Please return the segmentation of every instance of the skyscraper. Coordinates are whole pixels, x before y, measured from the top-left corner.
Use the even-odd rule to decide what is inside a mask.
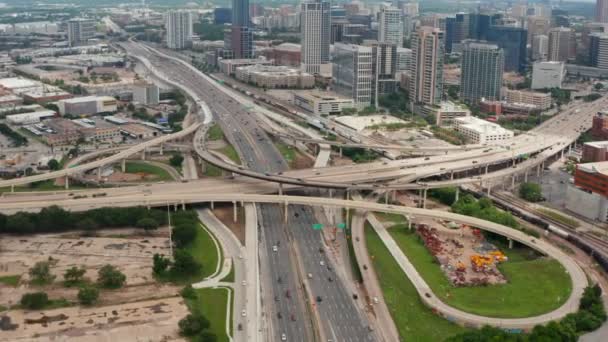
[[[225,38],[225,47],[229,52],[230,58],[252,58],[254,53],[253,48],[253,36],[250,25],[249,6],[249,0],[232,0],[232,21],[231,29],[226,31],[230,36]]]
[[[438,105],[441,101],[442,97],[443,83],[444,33],[440,30],[436,28],[422,26],[418,29],[416,33],[412,35],[412,40],[411,44],[412,52],[411,74],[409,94],[412,105],[418,104],[433,105]]]
[[[334,46],[334,54],[332,66],[333,70],[332,74],[333,82],[336,91],[353,99],[353,101],[358,108],[362,108],[370,105],[372,99],[373,83],[373,48],[369,46],[364,46],[351,44],[337,43]]]
[[[569,59],[575,57],[575,38],[574,33],[571,28],[559,27],[558,28],[554,28],[549,31],[548,54],[548,60],[553,61],[560,61],[565,62]]]
[[[186,48],[188,43],[191,39],[192,35],[192,17],[190,12],[179,10],[180,11],[172,10],[167,13],[165,24],[166,26],[166,33],[167,47],[171,49],[182,49]]]
[[[388,6],[382,6],[378,15],[378,41],[382,43],[391,43],[398,47],[403,46],[403,27],[401,10],[400,9]]]
[[[608,22],[608,0],[596,0],[596,21],[599,22]]]
[[[486,40],[495,44],[504,50],[505,58],[505,71],[513,71],[522,72],[525,70],[527,62],[527,30],[518,27],[500,26],[491,26],[488,30],[486,36]]]
[[[484,42],[470,41],[463,42],[463,48],[461,64],[461,78],[460,87],[461,97],[465,102],[476,104],[483,98],[492,101],[500,100],[504,62],[504,51],[496,45]]]
[[[549,40],[547,35],[534,35],[532,42],[532,60],[537,61],[543,61],[547,60],[548,54],[548,44]]]
[[[446,53],[451,53],[453,44],[459,43],[468,37],[469,31],[469,15],[461,13],[457,13],[455,17],[450,17],[446,18],[445,45]]]
[[[330,19],[330,3],[322,0],[305,1],[301,5],[301,57],[302,63],[301,67],[303,71],[313,74],[320,74],[326,76],[331,76],[331,64],[329,64],[329,52],[331,28]]]
[[[67,26],[68,35],[68,39],[70,46],[73,46],[81,44],[86,43],[88,39],[93,38],[96,30],[95,23],[94,19],[76,18],[68,21]]]
[[[590,35],[590,43],[589,54],[591,65],[598,68],[604,69],[608,69],[608,34],[604,33],[595,33]]]

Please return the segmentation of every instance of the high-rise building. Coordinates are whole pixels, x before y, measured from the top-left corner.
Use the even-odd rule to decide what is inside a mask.
[[[382,42],[371,41],[367,41],[364,45],[372,47],[372,100],[375,101],[374,105],[378,106],[379,97],[395,92],[397,88],[398,81],[396,77],[397,69],[397,47],[395,44]]]
[[[608,0],[596,0],[596,21],[605,23],[608,22]]]
[[[396,53],[397,62],[396,64],[397,72],[407,72],[409,73],[411,69],[412,57],[412,50],[407,48],[403,48],[399,47],[398,49],[397,47],[397,55]]]
[[[453,44],[460,43],[468,37],[469,31],[469,15],[461,13],[457,13],[455,17],[450,17],[446,18],[445,44],[445,48],[447,53],[451,53]]]
[[[141,104],[148,105],[155,105],[159,103],[159,88],[155,84],[146,82],[136,82],[133,87],[133,100]]]
[[[192,37],[192,17],[190,11],[172,10],[167,13],[165,24],[166,26],[166,33],[167,47],[171,49],[182,49],[186,48]]]
[[[550,20],[548,18],[535,16],[529,16],[526,21],[528,33],[528,44],[532,44],[532,41],[535,35],[546,35],[551,26]]]
[[[230,58],[243,59],[253,58],[254,54],[253,41],[253,35],[250,24],[249,5],[249,0],[232,0],[232,17],[230,28],[225,30],[225,56]]]
[[[412,105],[420,104],[431,105],[437,105],[441,102],[443,87],[443,71],[444,49],[444,34],[440,29],[429,27],[424,27],[419,28],[415,34],[413,34],[411,43],[412,53],[412,61],[410,75],[410,85],[409,94]]]
[[[504,26],[491,26],[486,33],[487,41],[494,43],[504,50],[505,58],[505,65],[504,70],[509,71],[524,72],[527,62],[527,30],[521,28]]]
[[[369,46],[364,46],[351,44],[337,43],[334,46],[334,54],[332,62],[332,75],[334,87],[337,92],[353,99],[354,104],[359,108],[367,107],[371,104],[373,88],[372,82],[373,80],[373,48]]]
[[[301,49],[302,71],[314,74],[320,74],[324,76],[331,76],[331,64],[329,64],[329,52],[331,28],[330,19],[330,2],[322,0],[312,0],[301,3]]]
[[[403,43],[403,25],[401,17],[402,17],[401,11],[397,8],[386,6],[382,6],[378,15],[378,41],[384,43],[391,43],[399,47],[401,47]]]
[[[563,27],[550,29],[548,37],[549,38],[548,47],[548,60],[553,61],[559,61],[566,62],[571,58],[575,58],[575,38],[574,33],[572,29]]]
[[[547,60],[548,56],[548,52],[549,40],[548,36],[544,35],[537,35],[533,37],[532,44],[532,60],[537,61],[543,61]]]
[[[483,98],[490,101],[500,100],[504,62],[504,51],[496,45],[482,42],[472,41],[464,41],[461,62],[461,77],[460,86],[461,98],[467,103],[471,103],[476,104]]]
[[[96,22],[92,19],[80,18],[76,18],[68,21],[67,25],[68,39],[70,46],[84,44],[90,39],[94,37],[96,30]]]
[[[563,62],[547,61],[549,62],[535,62],[533,65],[532,80],[531,89],[540,89],[561,88],[563,80],[566,74],[565,65]]]
[[[608,34],[602,33],[595,33],[590,35],[590,44],[589,53],[590,61],[591,65],[595,67],[604,69],[608,69]]]
[[[214,15],[214,24],[219,25],[228,24],[226,23],[231,23],[232,11],[230,8],[215,8],[213,13]]]

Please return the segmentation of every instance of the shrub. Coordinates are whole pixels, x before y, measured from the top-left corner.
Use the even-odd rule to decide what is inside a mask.
[[[47,284],[52,282],[56,277],[50,273],[51,263],[48,261],[39,261],[29,270],[29,274],[32,279],[32,282],[39,284]]]
[[[84,274],[86,273],[86,269],[83,267],[79,268],[75,266],[73,266],[65,271],[64,276],[63,275],[66,287],[67,286],[71,286],[80,282],[84,279]]]
[[[192,255],[185,251],[180,249],[176,249],[174,253],[174,262],[172,268],[172,272],[176,275],[184,276],[187,275],[192,274],[200,270],[201,265],[194,259]]]
[[[210,323],[204,316],[200,315],[189,314],[184,318],[179,321],[178,325],[180,334],[184,336],[193,336],[198,334],[210,327]]]
[[[107,288],[119,288],[123,286],[126,280],[126,276],[121,272],[114,266],[109,264],[106,264],[99,270],[98,275],[98,282],[102,287]]]
[[[94,287],[88,286],[80,289],[77,296],[79,301],[82,305],[90,305],[94,304],[97,300],[99,296],[99,290]]]
[[[533,202],[539,202],[543,200],[542,191],[540,185],[535,183],[522,183],[519,188],[519,193],[520,197],[528,201]]]
[[[175,226],[172,231],[172,239],[175,245],[179,248],[186,246],[192,242],[196,238],[197,232],[197,228],[195,224],[189,223],[180,223]]]
[[[153,259],[153,273],[157,275],[162,275],[167,269],[171,263],[171,261],[163,255],[161,254],[154,254]]]
[[[48,296],[45,292],[37,292],[33,293],[28,293],[24,294],[21,298],[20,303],[24,308],[32,310],[38,310],[44,308],[49,303]]]

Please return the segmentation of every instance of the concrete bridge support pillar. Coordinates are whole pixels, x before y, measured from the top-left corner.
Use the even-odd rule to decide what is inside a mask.
[[[389,204],[388,203],[389,192],[387,192],[389,191],[385,192],[385,204]]]
[[[458,186],[456,188],[455,198],[455,202],[457,202],[459,199],[459,192],[460,190]]]
[[[397,198],[397,190],[393,190],[392,193],[392,201],[395,202],[396,202]]]
[[[513,162],[512,166],[516,166],[516,159],[511,160],[513,161]]]
[[[488,163],[485,167],[485,173],[487,176],[488,173],[489,165]]]
[[[182,200],[181,204],[182,206],[182,210],[185,211],[186,209],[185,201]]]
[[[178,203],[174,203],[174,212],[177,212],[178,208]]]
[[[283,188],[282,183],[278,183],[279,187],[279,196],[282,196],[283,194]]]
[[[537,175],[536,173],[537,178],[540,177],[541,167],[540,163],[537,167]]]
[[[97,180],[100,181],[101,179],[102,167],[101,165],[98,169],[97,167]]]
[[[69,177],[67,174],[65,177],[65,189],[68,190],[69,188]]]
[[[237,223],[237,202],[235,201],[233,201],[233,222],[236,223]]]
[[[524,182],[526,182],[527,184],[528,180],[528,171],[530,170],[526,169],[524,173]]]
[[[450,180],[453,180],[454,178],[454,171],[451,171],[450,174]]]
[[[121,164],[121,169],[124,174],[126,171],[126,159],[122,159]]]
[[[145,162],[146,158],[146,150],[145,147],[142,151],[142,160],[144,160]]]
[[[408,222],[408,230],[411,230],[412,228],[412,224],[411,219],[410,217],[406,217]]]
[[[212,200],[210,203],[211,210],[214,210],[214,203]]]
[[[425,209],[426,207],[427,191],[426,187],[423,192],[423,199],[422,208]]]
[[[563,159],[564,157],[564,151],[566,150],[562,149],[561,152],[561,157],[559,158]]]
[[[492,184],[489,180],[487,186],[487,196],[490,196],[491,194]]]
[[[343,152],[342,147],[339,147],[339,157],[342,157],[343,156]]]
[[[164,149],[164,144],[160,144],[160,149],[159,151],[160,155],[163,155]]]
[[[508,248],[511,249],[513,248],[513,241],[512,239],[508,239]]]
[[[329,198],[333,198],[333,189],[330,188],[329,191]]]
[[[513,175],[512,174],[511,188],[514,188],[515,186],[515,177],[517,176]]]
[[[568,147],[568,153],[571,153],[572,149],[572,145],[571,143]]]
[[[289,214],[288,207],[288,202],[285,202],[284,205],[284,223],[287,224],[288,222],[288,212]]]
[[[15,192],[14,191],[14,185],[11,185],[11,193]]]

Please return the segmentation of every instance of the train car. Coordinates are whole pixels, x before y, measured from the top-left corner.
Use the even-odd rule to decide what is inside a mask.
[[[564,230],[555,226],[548,224],[547,230],[563,238],[567,239],[570,234]]]

